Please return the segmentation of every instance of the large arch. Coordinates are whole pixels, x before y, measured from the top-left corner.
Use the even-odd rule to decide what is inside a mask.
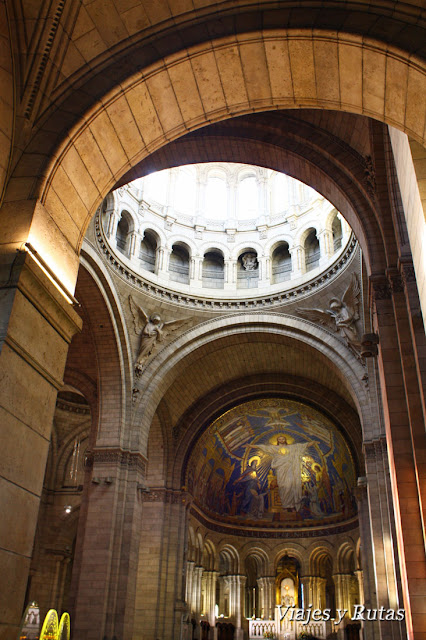
[[[11,178],[6,198],[7,206],[27,198],[40,198],[40,203],[29,227],[17,229],[10,241],[20,244],[28,239],[43,255],[69,289],[73,290],[77,268],[77,256],[87,226],[101,200],[123,175],[146,156],[166,143],[206,124],[249,113],[269,110],[299,108],[333,109],[366,115],[395,126],[419,141],[424,142],[424,103],[422,99],[425,83],[422,62],[396,49],[390,49],[378,41],[364,41],[356,35],[277,31],[264,33],[253,32],[234,38],[217,39],[155,63],[107,94],[100,103],[94,104],[59,144],[42,175]],[[400,94],[401,78],[406,78],[408,93]],[[49,244],[61,247],[60,256],[55,257]],[[410,96],[410,86],[416,87]]]

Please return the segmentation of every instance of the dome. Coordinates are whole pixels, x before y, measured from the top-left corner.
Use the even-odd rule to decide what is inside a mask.
[[[355,243],[350,227],[332,204],[308,186],[284,174],[257,166],[233,163],[202,163],[163,170],[138,179],[114,191],[104,202],[102,210],[102,224],[98,224],[98,237],[105,247],[131,274],[154,286],[155,290],[195,295],[199,301],[205,299],[235,301],[288,292],[310,283],[328,271],[333,273],[344,264]]]

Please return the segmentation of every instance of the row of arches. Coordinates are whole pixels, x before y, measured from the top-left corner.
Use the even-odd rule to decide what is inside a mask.
[[[310,605],[322,609],[329,608],[333,618],[336,608],[347,608],[351,611],[354,605],[360,603],[363,599],[362,573],[360,569],[360,547],[351,540],[340,541],[334,549],[327,542],[319,541],[309,549],[303,549],[301,544],[271,549],[249,545],[243,550],[228,542],[220,544],[217,549],[213,541],[190,529],[187,566],[186,571],[186,599],[194,616],[207,620],[212,624],[218,619],[230,620],[238,629],[244,619],[257,619],[274,620],[276,605],[306,608]]]
[[[249,246],[240,251],[234,263],[236,273],[232,275],[227,273],[224,251],[218,247],[206,250],[202,258],[198,258],[198,267],[190,264],[193,259],[191,247],[184,241],[175,242],[167,256],[167,251],[162,245],[159,235],[152,229],[146,229],[137,246],[133,240],[134,236],[126,212],[122,212],[121,218],[118,223],[115,237],[117,251],[131,259],[133,255],[140,269],[149,273],[157,274],[161,269],[167,273],[170,281],[188,285],[192,279],[201,280],[202,287],[214,289],[224,288],[225,282],[235,280],[236,288],[253,288],[258,286],[259,278],[268,279],[274,284],[290,280],[293,274],[297,276],[315,269],[319,266],[321,257],[329,258],[342,248],[343,238],[342,223],[340,217],[334,216],[331,227],[331,236],[328,243],[324,241],[321,246],[318,232],[314,227],[310,227],[303,232],[302,245],[290,249],[288,241],[277,241],[267,258],[268,263],[266,273],[261,273],[259,254],[257,249]],[[165,261],[161,254],[166,253]],[[167,263],[161,265],[162,261]]]

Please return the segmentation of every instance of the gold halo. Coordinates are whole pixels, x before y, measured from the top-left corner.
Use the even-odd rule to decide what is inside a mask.
[[[289,445],[293,443],[294,442],[294,438],[291,436],[287,434],[283,433],[277,433],[279,434],[274,434],[269,440],[270,443],[276,445],[278,444],[277,439],[278,441],[278,437],[282,436],[286,438],[287,442]]]
[[[261,460],[260,456],[256,455],[255,455],[248,459],[248,465],[250,466],[253,461],[256,461],[260,466]]]

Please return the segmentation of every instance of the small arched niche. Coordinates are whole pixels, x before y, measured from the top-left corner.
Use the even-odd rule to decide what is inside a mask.
[[[128,240],[130,229],[130,220],[127,212],[123,211],[121,215],[121,218],[117,226],[116,237],[116,245],[118,250],[125,255],[128,255]]]
[[[272,284],[274,284],[288,280],[291,278],[292,264],[291,256],[289,250],[289,246],[287,242],[283,242],[274,249],[272,256]]]
[[[213,250],[205,253],[202,268],[202,286],[206,288],[220,289],[224,289],[224,258],[222,253],[218,250]]]
[[[143,239],[140,244],[139,253],[139,258],[141,266],[144,270],[152,273],[156,273],[156,255],[158,244],[158,239],[155,233],[150,230],[146,230]]]
[[[256,251],[252,249],[248,249],[240,254],[237,263],[237,289],[249,289],[258,287],[259,273],[259,265]]]
[[[177,243],[172,246],[172,251],[170,255],[169,266],[169,270],[170,280],[184,284],[189,284],[189,273],[190,257],[189,248],[182,243]]]
[[[312,270],[319,266],[320,254],[320,248],[319,241],[316,234],[316,230],[312,227],[308,232],[305,241],[304,245],[305,253],[305,264],[307,272]]]

